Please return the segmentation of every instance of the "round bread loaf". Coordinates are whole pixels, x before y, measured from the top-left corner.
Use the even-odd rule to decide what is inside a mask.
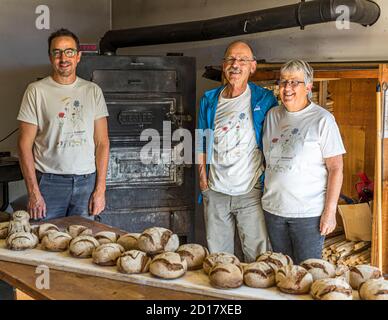
[[[158,227],[154,227],[145,230],[138,238],[138,247],[140,250],[149,254],[156,254],[162,252],[175,252],[179,246],[179,237],[170,230],[163,228]]]
[[[9,249],[17,251],[21,251],[23,250],[35,248],[39,242],[37,237],[33,234],[29,232],[17,232],[9,235],[6,240],[6,244]]]
[[[294,265],[288,265],[277,269],[275,277],[277,286],[282,292],[294,294],[304,294],[309,292],[313,281],[313,277],[307,270],[300,266]]]
[[[39,224],[37,231],[37,233],[39,240],[42,240],[43,238],[48,232],[53,231],[59,232],[59,228],[55,225],[50,223],[44,223],[40,225]]]
[[[220,264],[224,264],[231,263],[236,265],[240,265],[240,261],[239,260],[235,255],[223,252],[219,253],[213,253],[209,255],[204,259],[203,264],[203,269],[206,274],[209,274],[210,271],[215,265]]]
[[[335,277],[338,278],[343,278],[348,284],[350,281],[350,271],[348,266],[344,265],[338,265],[335,271]]]
[[[30,219],[30,216],[28,212],[23,210],[18,210],[20,211],[15,211],[12,215],[12,220],[15,221],[27,221],[27,223]]]
[[[70,241],[72,240],[71,236],[68,233],[52,230],[48,232],[47,232],[41,241],[42,249],[49,251],[53,251],[57,252],[61,251],[65,251],[68,249]]]
[[[249,287],[260,288],[267,288],[271,287],[275,285],[275,272],[272,267],[265,262],[255,262],[247,265],[243,268],[244,283]]]
[[[209,274],[210,284],[215,287],[225,289],[232,288],[236,288],[240,287],[243,283],[243,273],[241,265],[237,265],[232,263],[218,263],[210,270]]]
[[[123,273],[131,274],[140,273],[145,273],[149,271],[149,267],[151,260],[147,255],[147,254],[141,251],[137,250],[131,250],[125,252],[118,258],[117,263],[118,270]]]
[[[152,275],[165,279],[173,279],[178,278],[184,275],[187,269],[187,263],[185,259],[181,257],[178,253],[172,252],[164,252],[154,257],[150,264],[149,270]]]
[[[364,282],[370,279],[378,279],[382,278],[382,274],[380,270],[376,267],[371,266],[367,265],[357,265],[359,266],[354,266],[350,268],[350,272],[349,276],[350,284],[351,285],[353,289],[358,290],[360,285]]]
[[[291,265],[293,265],[293,262],[291,258],[287,255],[285,255],[281,253],[277,253],[269,251],[268,251],[264,253],[260,255],[259,255],[256,261],[259,262],[265,262],[273,268],[275,272],[280,268],[284,266]]]
[[[304,261],[299,265],[301,266],[307,270],[313,277],[313,281],[321,279],[329,278],[333,278],[336,274],[334,265],[324,260],[320,259],[308,259]]]
[[[2,222],[4,223],[0,223],[0,239],[6,239],[8,235],[8,232],[9,222]]]
[[[96,248],[100,245],[99,243],[94,237],[86,235],[87,236],[79,236],[71,240],[69,246],[69,251],[72,256],[79,258],[87,258],[91,257],[94,250]]]
[[[82,236],[86,236],[87,235],[92,236],[93,233],[91,229],[81,225],[71,225],[67,227],[66,232],[73,238],[75,238],[82,235]]]
[[[203,264],[204,259],[208,256],[209,252],[208,251],[204,246],[197,244],[184,244],[179,247],[176,252],[182,257],[186,260],[187,264],[188,270],[194,270],[201,269]]]
[[[324,278],[313,282],[310,293],[314,299],[319,300],[353,300],[352,290],[351,286],[346,282],[344,278]]]
[[[116,243],[117,240],[119,236],[115,232],[107,231],[102,231],[97,233],[96,233],[94,237],[102,246],[102,244],[111,243]]]
[[[120,245],[116,243],[106,243],[99,246],[94,250],[92,254],[93,262],[96,264],[103,266],[111,266],[116,265],[117,260],[121,255],[124,251],[124,248]]]
[[[122,235],[121,235],[117,241],[117,243],[118,243],[124,247],[125,251],[136,250],[138,250],[138,239],[141,234],[139,233],[130,233]]]
[[[370,279],[364,282],[360,285],[359,291],[359,295],[362,300],[388,300],[388,281],[382,278],[380,279]]]

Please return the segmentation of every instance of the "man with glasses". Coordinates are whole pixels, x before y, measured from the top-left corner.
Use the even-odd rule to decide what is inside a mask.
[[[199,169],[199,184],[204,203],[204,211],[207,241],[210,252],[225,252],[234,253],[234,237],[236,223],[246,263],[254,261],[258,255],[269,248],[268,238],[261,206],[263,162],[262,145],[262,127],[266,114],[271,107],[278,104],[272,92],[247,81],[256,70],[256,59],[250,46],[242,41],[235,41],[228,46],[225,53],[223,63],[223,74],[227,85],[206,92],[201,99],[198,122],[199,136],[197,150]]]
[[[76,69],[81,57],[79,50],[79,41],[76,35],[66,29],[61,29],[51,34],[48,40],[48,51],[53,73],[44,79],[30,84],[25,92],[17,119],[20,121],[20,133],[18,143],[20,162],[28,193],[28,202],[27,209],[33,219],[48,219],[76,215],[80,215],[91,218],[101,213],[105,207],[105,186],[109,152],[109,142],[107,128],[107,108],[101,89],[94,83],[82,79],[76,76]]]

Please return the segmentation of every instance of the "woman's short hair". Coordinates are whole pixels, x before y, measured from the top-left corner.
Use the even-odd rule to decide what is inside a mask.
[[[280,74],[288,72],[295,72],[302,71],[304,75],[304,81],[306,85],[312,83],[313,83],[313,78],[314,74],[313,69],[307,62],[299,59],[292,59],[287,62],[282,66],[280,70]],[[313,97],[312,96],[312,92],[310,90],[309,94],[309,98]]]

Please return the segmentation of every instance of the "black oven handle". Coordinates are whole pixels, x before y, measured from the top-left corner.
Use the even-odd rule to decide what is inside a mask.
[[[145,83],[141,80],[139,79],[128,79],[128,84],[131,85],[141,85]]]

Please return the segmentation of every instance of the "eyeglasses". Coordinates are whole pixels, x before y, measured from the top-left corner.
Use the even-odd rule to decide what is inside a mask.
[[[78,50],[73,48],[68,48],[63,50],[61,49],[53,49],[51,52],[52,57],[59,58],[63,55],[61,54],[64,53],[66,57],[70,58],[75,56],[77,54]]]
[[[304,83],[305,83],[304,81],[292,80],[278,80],[277,83],[280,87],[282,87],[286,88],[288,84],[291,88],[295,89],[299,84]]]
[[[255,61],[255,59],[244,58],[240,58],[228,57],[223,59],[224,63],[226,63],[228,65],[232,65],[236,62],[241,65],[246,65],[250,63],[251,62]]]

